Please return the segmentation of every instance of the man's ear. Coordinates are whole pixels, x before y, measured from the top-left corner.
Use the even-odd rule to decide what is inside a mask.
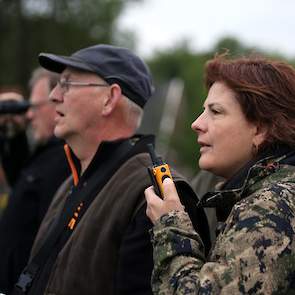
[[[120,86],[117,84],[112,84],[109,88],[109,90],[105,97],[104,98],[103,104],[102,115],[107,116],[111,114],[115,108],[119,101],[122,95],[122,92]]]

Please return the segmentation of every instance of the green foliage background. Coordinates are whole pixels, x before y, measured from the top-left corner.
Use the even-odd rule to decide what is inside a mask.
[[[0,90],[6,87],[15,87],[20,89],[24,94],[28,95],[27,83],[32,70],[37,66],[37,57],[40,52],[51,52],[67,55],[81,48],[98,43],[108,43],[136,49],[135,35],[131,32],[122,31],[118,26],[118,16],[130,5],[145,0],[0,0],[0,63],[1,67],[0,76]],[[221,52],[228,48],[232,55],[242,55],[255,52],[286,59],[276,53],[266,53],[254,47],[245,46],[238,39],[231,37],[225,37],[216,42],[215,46],[207,52],[197,52],[191,49],[187,41],[181,42],[163,50],[155,52],[147,61],[154,77],[155,85],[159,87],[176,77],[182,79],[185,85],[181,109],[177,117],[176,128],[171,141],[170,149],[178,152],[172,154],[176,160],[176,164],[182,167],[190,174],[197,170],[198,149],[196,145],[196,137],[189,126],[201,111],[203,102],[206,96],[206,91],[203,85],[203,69],[207,60],[213,57],[216,52]],[[289,60],[293,65],[295,60]]]
[[[81,48],[98,43],[118,43],[116,38],[120,33],[117,23],[118,17],[129,4],[142,1],[140,0],[0,0],[0,36],[1,40],[0,51],[0,62],[2,70],[0,73],[0,85],[19,85],[22,90],[26,90],[26,86],[31,72],[37,65],[37,57],[40,52],[55,52],[61,54],[69,54]],[[133,38],[125,33],[125,44],[119,44],[133,48]]]
[[[196,135],[191,129],[191,124],[196,118],[203,108],[203,103],[207,94],[203,81],[203,72],[206,61],[214,57],[215,53],[222,53],[227,50],[232,57],[253,54],[267,56],[273,58],[278,58],[282,60],[286,60],[291,64],[295,65],[295,61],[286,59],[286,57],[275,52],[264,52],[256,47],[250,47],[245,45],[237,39],[233,37],[224,37],[217,41],[215,46],[207,52],[196,52],[191,49],[188,42],[179,43],[175,46],[155,53],[153,57],[149,60],[150,67],[157,83],[164,83],[175,77],[181,78],[184,82],[184,89],[182,107],[177,119],[176,129],[173,135],[170,148],[177,153],[172,153],[172,159],[167,160],[175,161],[175,165],[181,168],[182,172],[188,176],[191,176],[196,173],[198,169],[197,162],[199,156],[198,147],[196,141]]]

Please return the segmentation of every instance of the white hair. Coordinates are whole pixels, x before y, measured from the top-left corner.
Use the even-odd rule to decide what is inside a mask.
[[[126,122],[128,126],[134,130],[136,130],[140,125],[142,120],[143,114],[143,109],[131,100],[125,96],[123,94],[122,99],[123,97],[124,113],[124,117]]]

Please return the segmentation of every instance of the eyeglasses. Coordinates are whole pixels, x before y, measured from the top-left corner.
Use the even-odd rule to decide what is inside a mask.
[[[63,92],[64,93],[68,91],[70,86],[74,86],[83,87],[85,86],[90,87],[107,87],[111,85],[104,83],[100,83],[84,82],[72,81],[64,79],[60,79],[57,83],[59,85]]]

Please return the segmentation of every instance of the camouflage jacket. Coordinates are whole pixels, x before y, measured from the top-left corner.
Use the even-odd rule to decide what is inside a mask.
[[[224,205],[233,204],[232,209],[219,236],[208,258],[204,257],[203,246],[199,235],[194,230],[186,213],[174,211],[162,216],[153,227],[152,240],[154,248],[154,259],[155,263],[152,280],[154,294],[168,295],[181,294],[295,294],[295,165],[295,161],[288,163],[286,155],[278,158],[267,158],[260,161],[251,167],[241,187],[236,189],[219,191],[213,195],[205,196],[205,203],[218,203]]]

